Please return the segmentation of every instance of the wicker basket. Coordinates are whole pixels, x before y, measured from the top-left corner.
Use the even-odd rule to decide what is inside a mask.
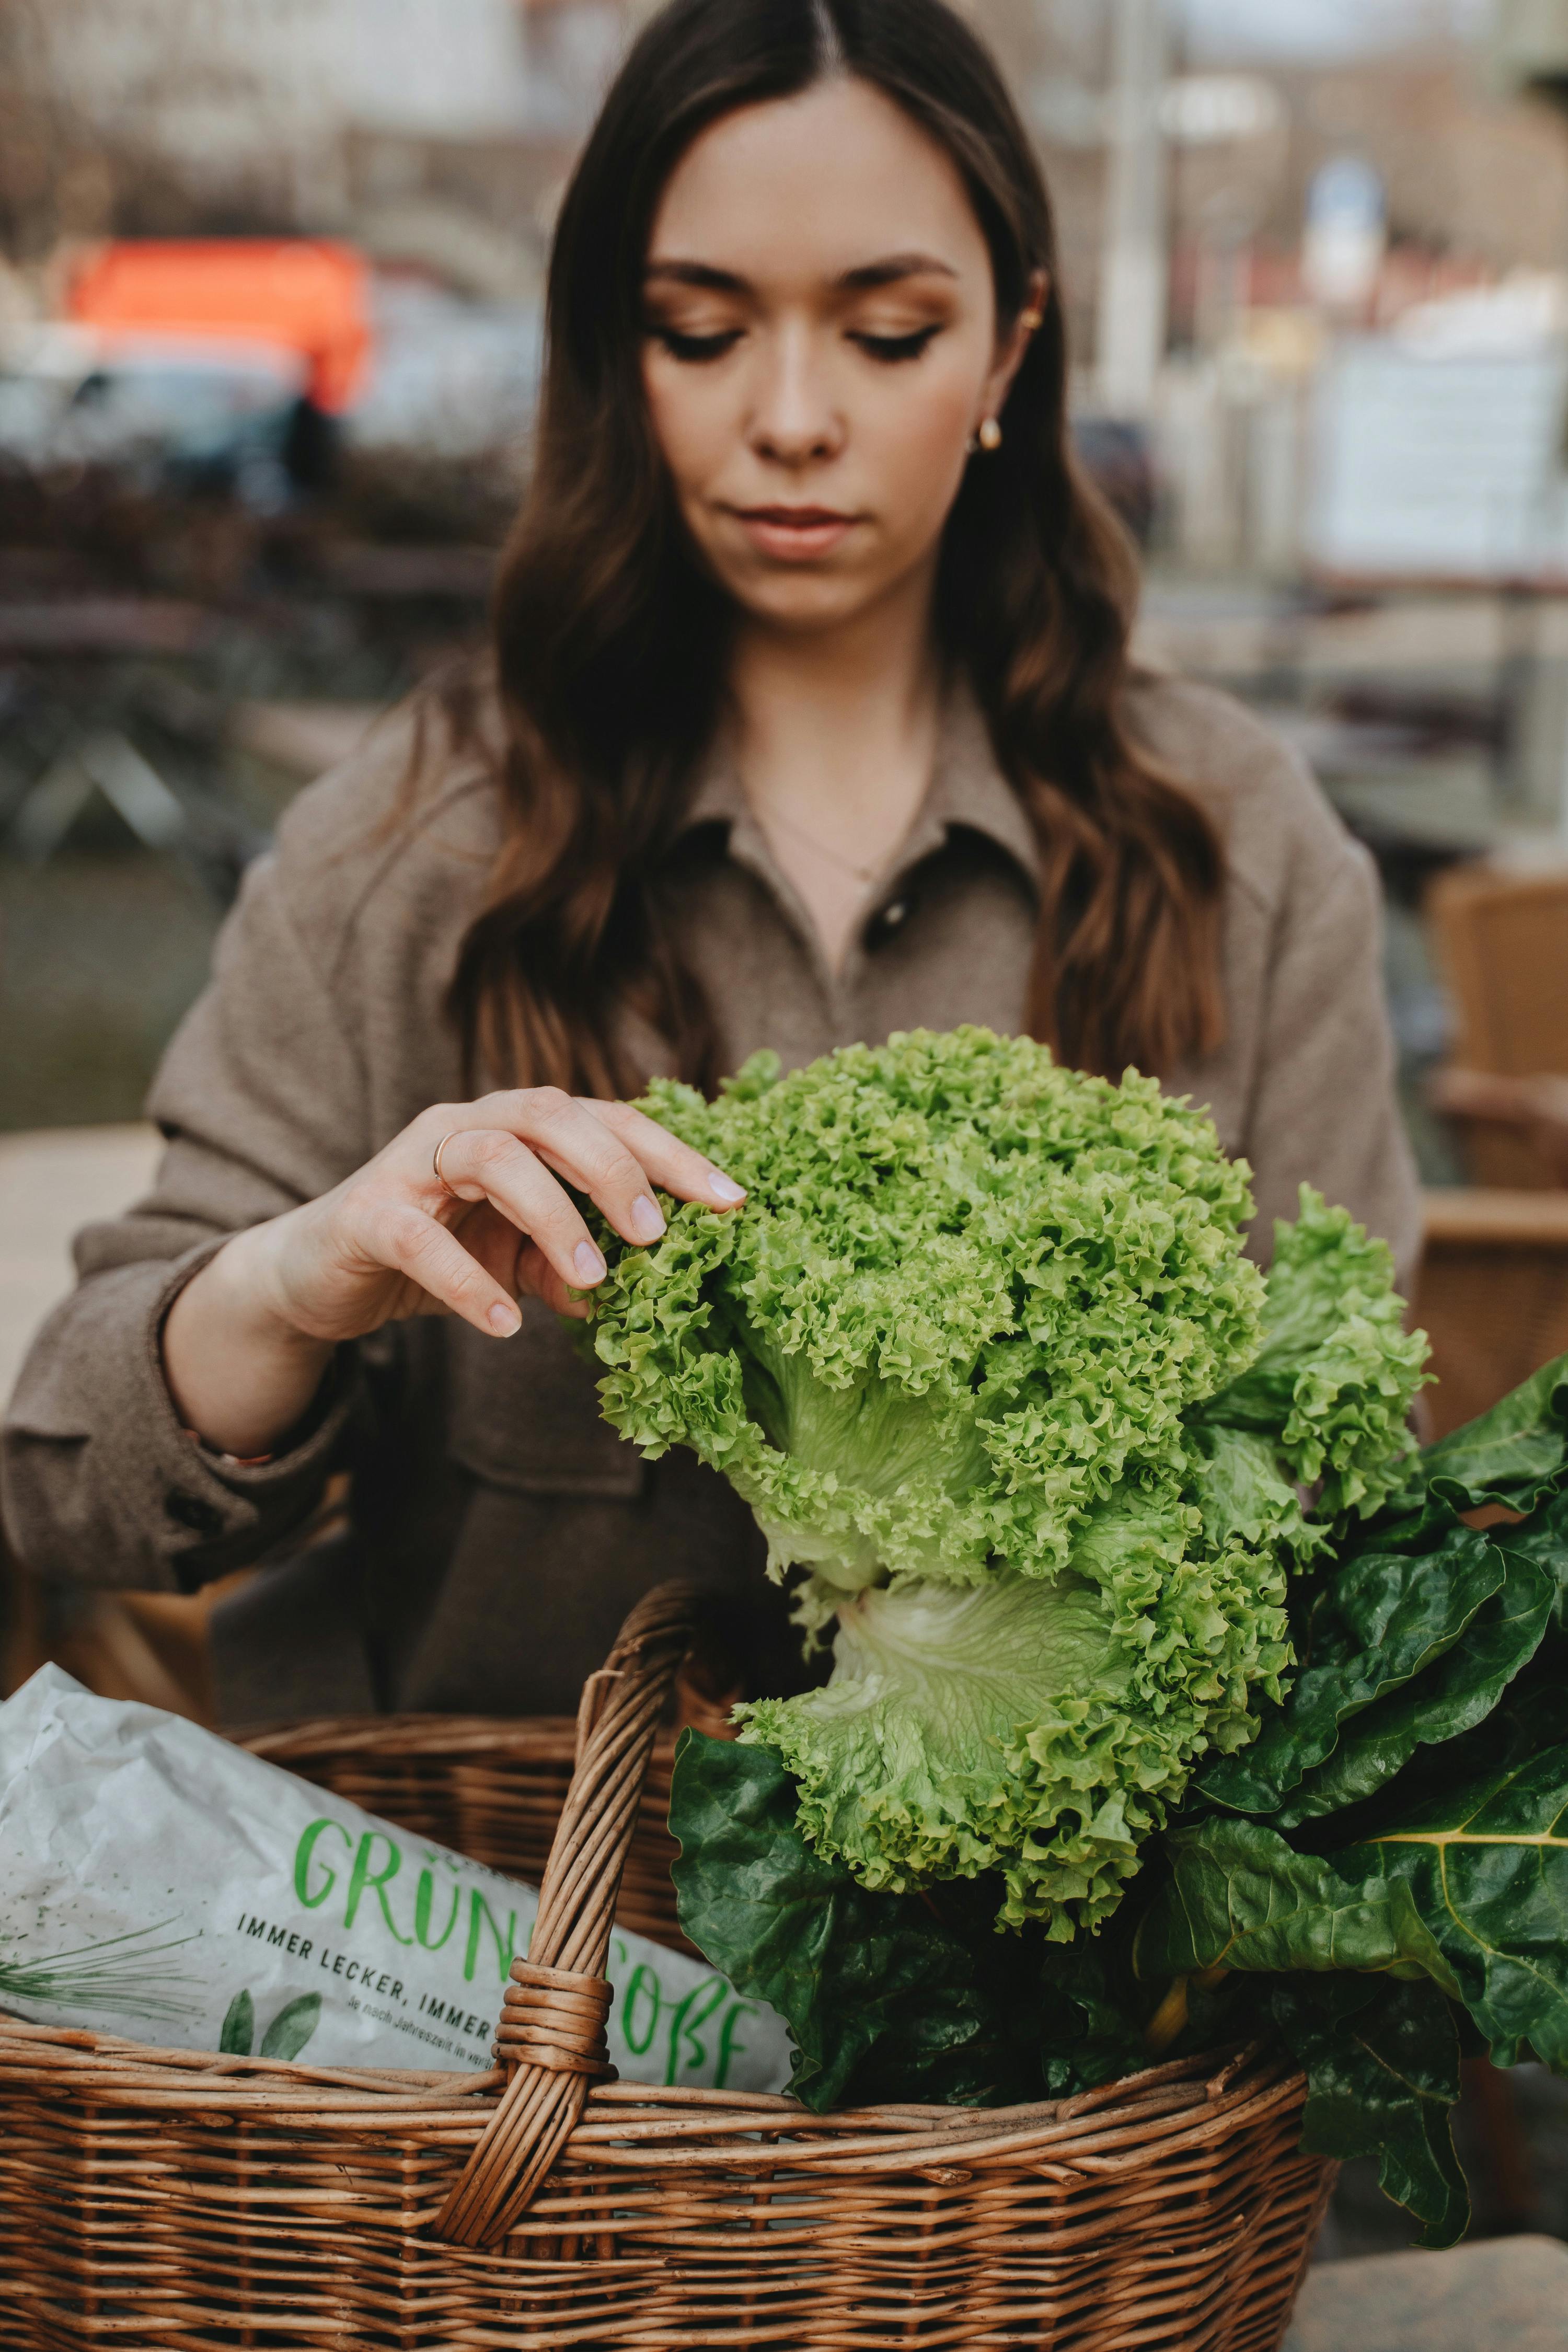
[[[1063,2103],[988,2111],[892,2106],[816,2118],[787,2099],[605,2083],[601,2075],[611,1914],[658,1723],[687,1640],[690,1596],[668,1587],[635,1611],[605,1671],[591,1679],[574,1740],[576,1762],[548,1862],[529,1961],[515,1962],[500,2035],[505,2065],[483,2076],[372,2072],[153,2050],[95,2033],[0,2023],[0,2344],[9,2352],[110,2345],[197,2351],[552,2352],[568,2346],[891,2352],[900,2347],[1033,2346],[1050,2352],[1270,2352],[1281,2336],[1333,2168],[1297,2150],[1303,2084],[1279,2052],[1257,2046],[1166,2065]],[[564,1772],[564,1728],[516,1727],[517,1801],[463,1727],[447,1737],[474,1776],[466,1794],[435,1787],[429,1731],[405,1737],[401,1763],[432,1827],[481,1818],[536,1838],[541,1790]],[[393,1811],[359,1735],[319,1778]],[[644,1825],[645,1885],[666,1852]]]

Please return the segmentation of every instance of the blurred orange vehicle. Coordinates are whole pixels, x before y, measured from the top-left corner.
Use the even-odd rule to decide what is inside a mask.
[[[333,415],[351,406],[364,384],[372,350],[367,263],[353,247],[324,239],[213,239],[111,241],[92,249],[73,272],[65,299],[68,319],[93,331],[107,352],[120,337],[140,342],[163,335],[186,342],[264,345],[298,356],[306,364],[305,394],[316,409]]]

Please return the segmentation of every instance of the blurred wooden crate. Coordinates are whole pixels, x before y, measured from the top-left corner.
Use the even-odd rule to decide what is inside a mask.
[[[1436,952],[1450,991],[1457,1024],[1452,1057],[1458,1079],[1483,1074],[1522,1082],[1568,1075],[1568,870],[1516,874],[1484,863],[1451,868],[1435,880],[1425,901]],[[1437,1107],[1456,1118],[1467,1171],[1475,1183],[1487,1187],[1537,1186],[1560,1181],[1522,1109],[1512,1116],[1441,1100],[1445,1074],[1438,1074]]]
[[[1431,1336],[1436,1385],[1426,1392],[1433,1435],[1442,1435],[1493,1404],[1542,1363],[1568,1350],[1568,1192],[1469,1187],[1430,1191],[1426,1195],[1426,1244],[1414,1304],[1415,1319]]]
[[[1568,1074],[1568,870],[1517,874],[1481,864],[1452,867],[1435,880],[1425,901],[1438,953],[1452,992],[1458,1025],[1453,1059],[1472,1068],[1521,1076],[1539,1073]]]

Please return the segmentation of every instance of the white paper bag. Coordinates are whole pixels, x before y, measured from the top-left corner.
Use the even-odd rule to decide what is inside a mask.
[[[93,2026],[162,2045],[380,2067],[468,2070],[486,2067],[511,1958],[526,1952],[538,1903],[535,1890],[384,1822],[184,1720],[146,1706],[99,1698],[51,1664],[0,1707],[0,2008],[30,2021]],[[611,2057],[625,2080],[757,2090],[782,2088],[790,2070],[784,2022],[703,1963],[616,1929],[607,1972],[616,1987],[608,2032]]]

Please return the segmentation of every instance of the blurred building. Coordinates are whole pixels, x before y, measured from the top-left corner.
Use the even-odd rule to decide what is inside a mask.
[[[63,236],[274,230],[350,235],[373,251],[427,262],[444,276],[488,295],[511,295],[534,281],[552,198],[625,42],[628,11],[616,0],[7,0],[0,38],[0,234],[14,257],[39,262]]]
[[[1568,263],[1568,124],[1531,89],[1568,71],[1555,49],[1568,0],[1498,0],[1489,24],[1461,0],[1373,0],[1338,12],[1346,38],[1305,56],[1289,26],[1327,26],[1335,10],[1274,0],[967,0],[968,12],[996,49],[1043,155],[1055,200],[1079,412],[1121,434],[1156,437],[1167,548],[1187,563],[1280,574],[1298,569],[1307,542],[1314,412],[1324,368],[1344,338],[1388,332],[1416,307],[1484,290],[1522,268],[1552,274]],[[291,233],[347,238],[381,266],[376,297],[384,357],[363,426],[371,439],[409,441],[442,419],[487,419],[469,445],[511,436],[531,394],[542,264],[558,194],[606,82],[650,0],[7,0],[0,12],[0,330],[27,304],[56,309],[79,241],[99,236]],[[1321,206],[1336,180],[1378,190],[1378,217],[1360,229],[1365,284],[1333,277]]]

